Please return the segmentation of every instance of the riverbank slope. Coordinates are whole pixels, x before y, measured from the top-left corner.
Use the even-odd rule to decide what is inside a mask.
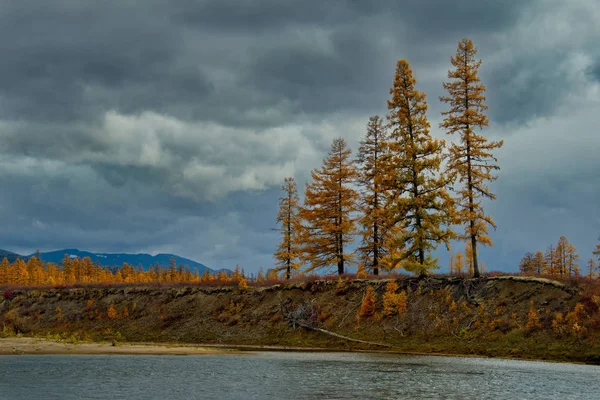
[[[194,287],[160,288],[156,287],[0,290],[0,336],[10,337],[18,334],[71,341],[159,342],[234,345],[263,345],[351,350],[366,349],[432,353],[461,354],[600,363],[600,344],[597,339],[600,328],[600,298],[583,282],[568,284],[541,279],[516,277],[497,277],[476,279],[457,278],[399,279],[394,281],[399,288],[393,292],[406,299],[390,303],[386,290],[390,280],[337,280],[309,281],[240,290],[236,287]],[[364,300],[369,287],[372,291],[374,303],[365,308]]]

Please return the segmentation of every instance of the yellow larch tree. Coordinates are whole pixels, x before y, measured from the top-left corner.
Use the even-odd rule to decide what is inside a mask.
[[[474,59],[477,51],[471,40],[465,38],[459,42],[456,56],[450,58],[455,69],[448,72],[448,78],[452,80],[443,84],[444,89],[448,92],[448,96],[441,96],[440,101],[450,104],[450,109],[442,113],[444,119],[440,126],[450,135],[459,134],[459,141],[451,144],[447,167],[450,174],[457,178],[462,187],[457,188],[455,200],[457,211],[454,223],[465,226],[465,232],[459,238],[471,242],[473,263],[473,276],[477,278],[480,274],[478,261],[477,244],[493,245],[488,235],[488,226],[496,227],[492,218],[484,213],[482,199],[494,200],[496,196],[489,190],[487,182],[498,178],[491,173],[500,169],[492,151],[503,146],[503,141],[489,141],[483,136],[475,132],[475,128],[481,129],[489,124],[485,111],[488,107],[484,103],[486,99],[484,94],[486,89],[477,74],[482,61]]]
[[[534,254],[530,252],[527,252],[522,258],[519,265],[520,272],[524,274],[528,274],[534,272]]]
[[[588,273],[586,276],[590,279],[592,279],[596,278],[598,269],[598,266],[596,262],[597,261],[592,258],[590,258],[587,263],[587,267]]]
[[[302,223],[299,214],[299,198],[295,181],[292,177],[287,177],[284,181],[282,188],[283,194],[279,201],[279,209],[277,220],[280,225],[281,241],[274,256],[277,261],[278,270],[285,270],[286,279],[291,279],[292,275],[292,271],[297,270],[300,266],[299,260],[300,254],[300,236],[302,227]]]
[[[542,251],[538,251],[534,254],[533,261],[533,270],[536,274],[540,275],[545,272],[546,268],[546,262],[544,254]]]
[[[388,154],[387,147],[387,133],[380,116],[374,116],[369,119],[366,136],[360,143],[357,159],[358,181],[361,188],[360,199],[361,217],[360,219],[362,242],[358,250],[361,256],[361,261],[374,275],[378,275],[382,258],[388,253],[385,246],[388,223],[386,205],[388,198],[388,186],[384,180],[387,176],[385,167]]]
[[[600,243],[598,243],[592,253],[596,258],[596,260],[599,264],[600,262]],[[600,237],[598,239],[600,242]]]
[[[453,264],[452,266],[455,273],[461,275],[464,271],[465,264],[464,261],[463,254],[459,251],[453,259]]]
[[[390,90],[391,98],[388,102],[388,117],[390,132],[389,149],[390,153],[387,170],[391,177],[389,177],[391,197],[389,207],[392,225],[401,226],[400,237],[401,259],[405,260],[404,269],[423,275],[429,269],[435,267],[436,261],[426,256],[442,242],[448,247],[453,234],[448,226],[452,215],[453,202],[447,190],[448,180],[441,170],[443,151],[445,146],[444,141],[434,139],[430,134],[430,124],[426,115],[427,110],[426,95],[415,88],[416,81],[407,60],[398,60],[393,85]]]
[[[9,283],[9,272],[10,264],[7,258],[5,256],[0,264],[0,285],[10,284]]]
[[[576,250],[575,246],[571,244],[565,236],[561,236],[558,241],[555,248],[555,259],[558,275],[563,276],[575,276],[579,275],[579,265],[577,262],[580,257]]]
[[[303,246],[303,256],[310,265],[306,271],[312,271],[316,269],[337,266],[338,274],[344,274],[346,263],[352,259],[352,254],[347,252],[347,244],[351,242],[356,232],[356,222],[353,214],[357,211],[358,192],[350,185],[355,181],[357,174],[355,166],[350,157],[351,151],[343,138],[336,138],[333,142],[327,158],[323,160],[323,167],[312,171],[312,182],[307,183],[306,187],[304,204],[300,213],[304,222],[304,226],[302,238]]]
[[[557,260],[557,256],[555,247],[553,245],[549,245],[545,253],[545,262],[546,266],[545,273],[551,275],[558,275]]]

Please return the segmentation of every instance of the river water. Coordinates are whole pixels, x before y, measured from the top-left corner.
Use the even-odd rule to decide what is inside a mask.
[[[257,352],[252,354],[185,356],[81,356],[0,356],[0,399],[173,399],[244,399],[491,399],[600,399],[600,367],[594,366],[493,359],[348,353]]]

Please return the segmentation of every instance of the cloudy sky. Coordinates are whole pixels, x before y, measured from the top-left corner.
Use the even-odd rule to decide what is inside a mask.
[[[397,59],[409,60],[421,89],[427,93],[433,135],[445,136],[437,127],[445,106],[438,101],[459,38],[472,38],[482,59],[481,78],[487,86],[490,126],[484,131],[492,139],[506,141],[498,155],[502,169],[493,187],[499,199],[486,207],[499,225],[492,237],[496,246],[483,252],[483,262],[492,270],[515,270],[522,253],[544,248],[565,234],[587,260],[600,232],[600,24],[600,7],[597,0],[454,0],[365,1],[361,0],[178,0],[164,1],[0,0],[0,248],[26,253],[70,247],[100,252],[172,252],[214,267],[242,266],[248,271],[271,266],[278,233],[273,232],[280,184],[286,176],[294,176],[302,189],[311,169],[320,166],[333,138],[342,135],[355,150],[371,114],[384,115]]]

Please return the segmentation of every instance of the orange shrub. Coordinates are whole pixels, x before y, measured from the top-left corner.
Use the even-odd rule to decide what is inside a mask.
[[[369,286],[362,301],[361,307],[359,313],[359,317],[369,317],[373,316],[376,312],[376,303],[373,288]]]

